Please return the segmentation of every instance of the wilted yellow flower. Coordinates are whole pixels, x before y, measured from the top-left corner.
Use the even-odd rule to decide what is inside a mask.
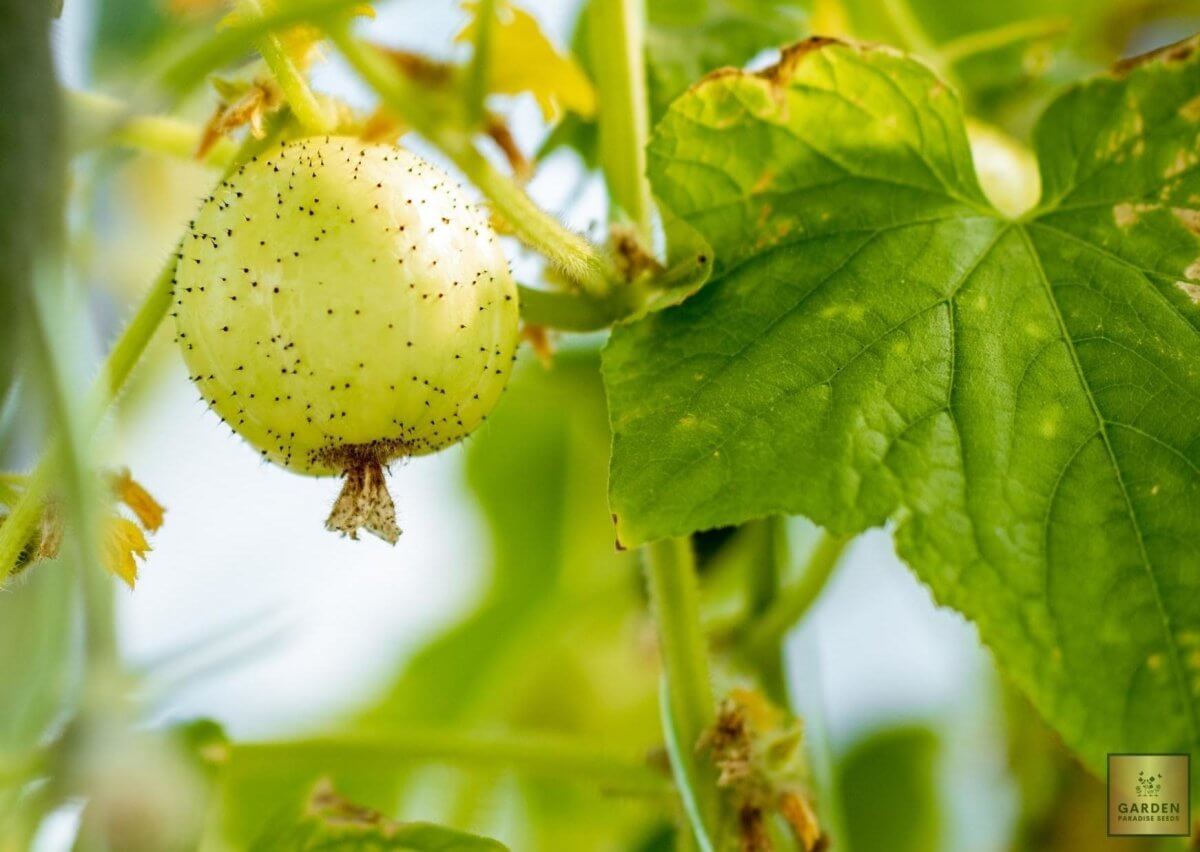
[[[110,478],[110,486],[115,498],[126,505],[137,517],[142,526],[149,532],[155,532],[162,526],[165,509],[133,478],[127,468],[123,468]]]
[[[109,518],[105,532],[102,553],[102,561],[107,570],[119,577],[132,589],[135,585],[138,574],[138,568],[134,557],[143,558],[151,549],[141,529],[134,522],[122,517],[114,516]]]

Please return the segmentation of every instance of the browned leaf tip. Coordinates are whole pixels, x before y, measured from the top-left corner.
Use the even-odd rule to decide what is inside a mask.
[[[780,59],[770,66],[752,74],[737,67],[728,66],[716,69],[706,74],[693,84],[689,89],[694,89],[710,81],[729,76],[755,76],[765,80],[776,86],[784,85],[790,80],[796,68],[805,57],[814,52],[829,46],[847,46],[851,43],[839,38],[824,36],[813,36],[782,48]]]
[[[615,543],[615,548],[617,552],[623,552],[627,550],[626,546],[622,542],[618,532],[614,539]],[[619,523],[617,513],[612,513],[611,516],[613,525],[615,530],[619,529]]]
[[[323,778],[315,785],[306,805],[306,812],[308,816],[319,819],[327,825],[354,828],[370,828],[379,831],[382,836],[387,837],[399,826],[373,809],[353,803],[338,794],[329,778]]]
[[[783,48],[780,59],[774,64],[758,72],[759,76],[775,85],[785,85],[792,77],[799,64],[810,54],[830,46],[844,46],[849,43],[839,38],[821,36],[814,36]]]
[[[1121,60],[1113,66],[1112,75],[1118,78],[1123,78],[1137,68],[1147,64],[1160,63],[1168,65],[1183,62],[1193,56],[1200,45],[1200,34],[1198,34],[1142,54]]]

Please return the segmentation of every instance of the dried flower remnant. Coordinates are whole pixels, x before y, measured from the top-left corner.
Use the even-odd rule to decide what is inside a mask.
[[[766,825],[771,814],[777,813],[783,817],[803,852],[819,852],[827,844],[809,800],[807,768],[801,748],[803,736],[799,720],[790,720],[758,691],[738,688],[733,690],[721,704],[716,722],[701,740],[698,748],[708,753],[718,770],[718,785],[728,791],[737,815],[739,837],[743,852],[770,852],[773,848]]]
[[[196,159],[203,159],[222,138],[245,126],[249,126],[251,134],[256,138],[262,139],[265,133],[263,122],[266,116],[280,108],[283,103],[282,95],[274,82],[257,80],[249,84],[214,81],[223,98],[204,127],[195,155]]]
[[[138,564],[152,549],[144,533],[157,531],[162,526],[165,509],[125,468],[107,477],[110,495],[115,503],[125,505],[134,515],[136,520],[130,520],[113,509],[104,519],[100,552],[101,562],[107,570],[133,588],[138,576]],[[26,545],[15,571],[23,571],[38,562],[55,558],[59,555],[66,529],[66,524],[58,501],[52,498],[44,502],[33,538]]]

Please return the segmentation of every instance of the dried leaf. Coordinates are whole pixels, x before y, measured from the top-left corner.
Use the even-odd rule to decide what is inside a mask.
[[[60,553],[64,530],[62,516],[57,503],[51,501],[46,504],[38,525],[36,550],[32,554],[31,561],[38,561],[55,558]]]
[[[252,134],[257,138],[262,138],[264,133],[262,121],[266,115],[278,109],[283,103],[282,95],[273,82],[257,81],[243,88],[225,81],[214,80],[214,85],[226,99],[217,108],[205,127],[196,154],[196,159],[203,159],[220,139],[243,126],[249,125]],[[239,87],[243,89],[235,101],[231,96]]]

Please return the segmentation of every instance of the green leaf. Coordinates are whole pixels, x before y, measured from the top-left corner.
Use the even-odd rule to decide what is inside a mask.
[[[942,601],[972,618],[1000,661],[1067,741],[1098,771],[1107,751],[1183,751],[1200,747],[1200,324],[1200,63],[1195,39],[1068,91],[1043,116],[1036,137],[1044,193],[1039,209],[1014,222],[991,211],[976,182],[958,100],[925,66],[890,51],[814,41],[789,50],[782,64],[759,75],[731,73],[710,79],[678,100],[658,128],[649,152],[657,195],[710,242],[717,254],[715,279],[690,300],[614,332],[603,359],[614,439],[610,489],[620,540],[629,545],[776,513],[800,513],[841,534],[895,521],[898,551]]]
[[[706,74],[720,68],[742,66],[762,51],[792,42],[806,32],[805,4],[794,0],[657,0],[647,4],[648,24],[646,35],[647,68],[652,116],[656,119],[662,115],[673,100]]]
[[[1025,131],[1033,116],[1025,105],[1033,98],[1042,104],[1060,86],[1077,78],[1084,68],[1089,72],[1117,60],[1142,24],[1172,13],[1173,0],[1150,0],[1134,4],[1121,0],[1007,0],[1001,3],[968,3],[946,0],[833,0],[843,11],[845,31],[859,38],[902,46],[923,53],[923,58],[952,72],[973,112],[997,119],[1001,112]],[[841,34],[820,29],[814,23],[814,32],[833,35]]]
[[[393,821],[368,808],[354,804],[338,795],[328,781],[323,781],[313,790],[300,821],[289,828],[272,827],[251,848],[257,852],[271,852],[275,850],[298,852],[325,850],[343,852],[482,852],[507,852],[507,847],[494,840],[428,823]]]
[[[941,847],[942,818],[937,793],[938,738],[930,728],[917,725],[905,725],[872,732],[855,742],[838,763],[838,782],[847,847],[853,852],[927,852]]]
[[[846,846],[852,852],[929,852],[941,847],[941,805],[938,795],[937,765],[939,746],[938,737],[931,729],[916,725],[905,725],[873,732],[855,742],[838,764],[839,798],[842,804]]]

